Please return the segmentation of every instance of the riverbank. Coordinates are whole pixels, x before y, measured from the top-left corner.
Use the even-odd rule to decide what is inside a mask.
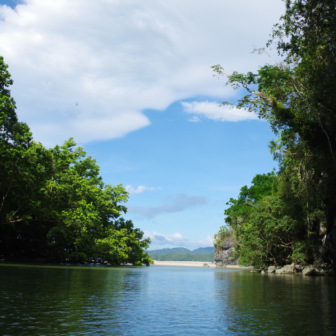
[[[190,267],[206,267],[217,268],[216,263],[212,262],[207,262],[187,261],[158,261],[154,260],[154,266],[171,266]],[[247,267],[236,265],[227,265],[226,268],[239,269],[247,269]]]
[[[64,268],[64,267],[71,268],[98,268],[102,269],[120,267],[133,267],[133,265],[131,264],[116,265],[93,263],[80,264],[60,263],[51,264],[47,263],[32,263],[16,262],[18,263],[12,262],[0,262],[0,266],[14,266],[30,267]],[[240,269],[251,269],[251,267],[248,267],[237,265],[216,266],[216,263],[212,262],[185,261],[158,261],[154,260],[154,266],[168,266],[191,267],[219,268]]]

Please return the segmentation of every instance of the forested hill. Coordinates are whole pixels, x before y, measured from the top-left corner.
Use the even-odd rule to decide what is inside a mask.
[[[148,251],[148,253],[152,259],[160,261],[214,261],[214,252],[215,248],[211,247],[201,248],[191,251],[185,248],[180,247],[178,248],[168,248],[156,250]]]
[[[155,250],[148,251],[148,253],[157,255],[176,254],[189,254],[193,255],[198,254],[209,254],[214,253],[215,249],[214,247],[210,247],[200,248],[193,250],[192,251],[186,248],[180,247],[176,247],[178,248],[167,248]]]

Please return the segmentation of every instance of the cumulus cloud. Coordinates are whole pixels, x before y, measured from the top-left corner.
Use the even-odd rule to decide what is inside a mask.
[[[19,118],[31,126],[35,139],[49,145],[61,142],[71,136],[81,143],[94,140],[112,139],[149,125],[151,121],[142,113],[146,109],[163,110],[173,102],[199,95],[219,98],[232,90],[226,89],[212,77],[210,66],[220,63],[226,68],[244,71],[255,69],[262,60],[250,54],[253,45],[263,46],[273,25],[283,12],[282,0],[261,0],[254,2],[247,0],[224,1],[216,0],[206,3],[199,0],[151,0],[147,1],[137,0],[24,0],[14,9],[0,5],[0,53],[5,59],[14,80],[13,95],[17,102]]]
[[[182,105],[185,112],[189,114],[196,114],[197,116],[194,116],[188,121],[193,122],[199,122],[200,120],[198,116],[201,116],[205,118],[217,121],[223,121],[236,122],[245,120],[258,119],[258,117],[255,113],[251,113],[244,109],[238,109],[234,107],[222,106],[216,102],[202,101],[204,102],[193,101],[195,102],[181,102]]]
[[[128,212],[130,213],[137,214],[143,217],[151,219],[161,214],[166,213],[177,213],[196,206],[202,206],[207,204],[207,199],[203,196],[190,196],[183,194],[179,194],[174,197],[168,197],[167,202],[159,206],[154,207],[134,206],[128,206]]]
[[[155,246],[160,247],[168,245],[183,247],[192,248],[206,247],[213,246],[213,239],[209,234],[205,239],[201,240],[189,240],[181,235],[180,233],[170,234],[165,235],[165,234],[154,232],[145,231],[143,236],[151,238],[151,248],[153,249]]]
[[[129,193],[130,194],[135,194],[142,193],[146,190],[153,190],[162,189],[159,187],[156,188],[152,187],[139,186],[136,188],[132,187],[131,185],[127,185],[125,188]]]

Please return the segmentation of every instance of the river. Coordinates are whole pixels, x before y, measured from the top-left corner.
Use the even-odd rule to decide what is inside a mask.
[[[145,267],[117,267],[113,268],[93,267],[18,266],[0,265],[0,335],[192,335],[335,335],[336,327],[336,278],[316,277],[262,275],[244,270],[155,266]]]

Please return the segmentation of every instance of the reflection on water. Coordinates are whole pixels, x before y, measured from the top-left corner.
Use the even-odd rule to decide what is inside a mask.
[[[336,297],[335,286],[335,278],[291,276],[291,275],[277,276],[273,274],[265,275],[244,272],[244,274],[235,273],[230,275],[223,273],[215,273],[216,285],[218,298],[217,302],[222,312],[223,322],[229,325],[229,329],[234,334],[263,335],[335,335],[336,327],[335,315],[336,311],[335,301]],[[230,311],[230,316],[227,315],[229,305]]]
[[[79,268],[17,267],[1,265],[0,270],[0,335],[209,335],[333,335],[336,329],[335,304],[336,295],[334,278],[318,278],[264,275],[237,270],[169,267],[119,268]]]

